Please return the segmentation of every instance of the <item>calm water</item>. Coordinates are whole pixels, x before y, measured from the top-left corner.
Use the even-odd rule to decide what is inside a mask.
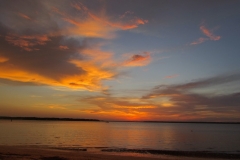
[[[57,147],[115,147],[122,148],[145,149],[175,150],[208,151],[227,152],[240,153],[240,124],[205,124],[171,123],[153,123],[127,122],[112,122],[108,123],[100,122],[75,122],[53,121],[18,121],[0,120],[0,145],[43,145]]]

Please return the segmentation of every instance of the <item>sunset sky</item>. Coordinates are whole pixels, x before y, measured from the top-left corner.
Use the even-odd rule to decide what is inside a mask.
[[[50,117],[89,118],[105,120],[138,120],[181,121],[240,121],[240,0],[234,0],[119,0],[0,0],[0,116],[27,116]]]

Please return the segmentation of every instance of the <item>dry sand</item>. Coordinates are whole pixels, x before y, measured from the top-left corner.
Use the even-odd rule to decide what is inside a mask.
[[[181,156],[181,157],[176,156],[162,155],[141,154],[133,153],[112,153],[97,151],[93,151],[89,150],[85,151],[76,150],[54,149],[46,147],[40,146],[39,147],[35,146],[0,146],[0,160],[157,160],[155,159],[164,160],[202,160],[206,160],[206,158],[185,157]]]

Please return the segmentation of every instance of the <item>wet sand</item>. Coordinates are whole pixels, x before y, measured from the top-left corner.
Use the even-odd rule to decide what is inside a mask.
[[[89,149],[71,149],[57,148],[59,149],[40,146],[0,146],[0,160],[153,160],[157,159],[162,160],[196,160],[217,159],[219,160],[223,158],[217,157],[197,157],[186,155],[188,156],[180,155],[182,156],[176,155],[167,155],[163,153],[159,154],[151,154],[147,153],[143,154],[144,153],[125,152],[123,151],[117,152],[113,150],[109,151],[99,150],[98,151]],[[236,158],[232,158],[230,159],[234,159]]]

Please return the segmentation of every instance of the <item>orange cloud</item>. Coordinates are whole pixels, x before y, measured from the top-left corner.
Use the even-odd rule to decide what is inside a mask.
[[[76,17],[74,17],[68,14],[63,12],[56,8],[53,8],[53,11],[61,16],[62,16],[61,19],[73,25],[74,26],[63,28],[62,33],[64,34],[71,35],[75,35],[87,37],[106,38],[113,38],[114,36],[113,30],[114,31],[115,30],[105,23],[102,22],[101,19],[96,16],[89,11],[84,5],[72,4],[72,6],[84,15],[82,18]]]
[[[221,37],[220,36],[216,36],[209,30],[204,26],[202,26],[204,25],[200,26],[200,29],[208,38],[209,36],[210,40],[215,40],[213,41],[220,40]]]
[[[136,28],[141,24],[149,23],[148,22],[148,20],[145,20],[138,18],[135,19],[131,21],[133,22],[127,23],[111,23],[111,26],[119,28],[123,30],[127,30]]]
[[[95,14],[86,7],[86,6],[79,2],[80,3],[72,3],[71,6],[77,10],[77,12],[81,13],[82,17],[81,18],[69,15],[69,14],[63,12],[56,8],[53,8],[53,11],[61,16],[62,20],[63,20],[73,25],[72,27],[68,27],[64,29],[63,28],[63,33],[67,34],[83,36],[88,37],[107,38],[111,38],[115,37],[115,32],[119,30],[127,30],[136,28],[140,25],[142,25],[148,23],[148,21],[135,16],[136,17],[132,17],[124,19],[127,15],[119,19],[109,17],[104,14]]]
[[[18,15],[23,18],[29,20],[30,20],[32,19],[28,16],[24,14],[19,12]]]
[[[102,86],[101,81],[105,79],[110,79],[115,75],[112,72],[102,69],[90,62],[82,62],[75,60],[73,60],[69,62],[79,67],[84,69],[86,73],[85,74],[73,75],[64,75],[58,79],[54,79],[37,73],[33,73],[27,70],[22,69],[16,66],[10,64],[4,65],[0,65],[0,71],[1,69],[0,78],[21,82],[28,82],[41,85],[46,85],[56,87],[64,87],[74,89],[80,89],[93,91],[102,90],[106,88]]]
[[[132,58],[131,56],[129,60],[125,61],[123,65],[126,66],[145,66],[149,64],[151,60],[151,57],[149,52],[144,52],[143,55],[137,54],[132,56]]]
[[[34,47],[38,45],[42,45],[46,44],[47,41],[51,41],[50,40],[47,35],[25,35],[23,36],[15,34],[7,34],[9,35],[5,36],[6,41],[7,41],[12,44],[16,46],[20,47],[25,50],[28,51],[36,50],[38,49]]]
[[[102,80],[108,80],[113,78],[117,73],[113,70],[116,66],[115,62],[112,59],[112,53],[110,52],[102,51],[101,48],[95,47],[82,49],[78,51],[78,49],[71,51],[67,52],[58,50],[50,47],[51,54],[46,55],[44,50],[32,53],[26,52],[27,50],[21,53],[20,60],[18,54],[14,52],[2,53],[3,56],[0,56],[0,78],[18,82],[25,82],[32,83],[38,85],[46,85],[56,87],[64,87],[72,89],[80,89],[92,91],[100,91],[105,90],[108,88],[102,85]],[[41,42],[35,42],[42,44],[41,40],[44,42],[49,39],[43,37],[36,38]],[[24,38],[32,40],[32,36],[21,36]],[[68,49],[68,46],[59,46],[60,49]],[[29,59],[25,59],[22,57],[29,57]],[[55,43],[54,39],[51,43]],[[81,56],[81,60],[77,58]],[[29,56],[33,54],[36,56]],[[56,44],[58,46],[58,40]],[[49,48],[45,49],[49,51]],[[78,52],[79,56],[78,56],[76,52]],[[7,46],[9,44],[6,42]],[[8,55],[7,57],[3,55]]]
[[[81,88],[86,88],[86,89],[94,91],[95,90],[104,90],[105,88],[101,85],[100,81],[103,80],[107,80],[112,79],[112,77],[116,74],[111,71],[105,70],[97,65],[90,61],[84,61],[74,60],[70,60],[70,62],[78,67],[82,68],[87,73],[80,76],[73,76],[64,78],[62,81],[64,84],[66,83],[73,87],[72,88],[76,87],[76,88],[80,87]]]
[[[91,59],[91,63],[92,62],[104,68],[110,68],[117,67],[119,64],[112,59],[113,54],[112,52],[104,51],[97,47],[95,48],[88,48],[81,50],[81,55],[85,57],[87,59]]]
[[[212,32],[203,25],[202,26],[201,24],[200,29],[203,33],[204,35],[208,37],[209,38],[205,38],[201,37],[200,38],[196,40],[189,44],[191,45],[195,45],[200,44],[206,41],[210,40],[214,40],[215,41],[220,40],[221,37],[219,36],[214,35]]]
[[[108,38],[112,38],[115,36],[114,32],[115,30],[109,26],[103,23],[96,21],[90,19],[83,22],[79,22],[74,20],[74,19],[67,18],[63,18],[63,20],[64,20],[75,26],[76,27],[70,27],[66,29],[66,34],[75,35],[77,35],[87,37],[105,38],[108,39]]]

